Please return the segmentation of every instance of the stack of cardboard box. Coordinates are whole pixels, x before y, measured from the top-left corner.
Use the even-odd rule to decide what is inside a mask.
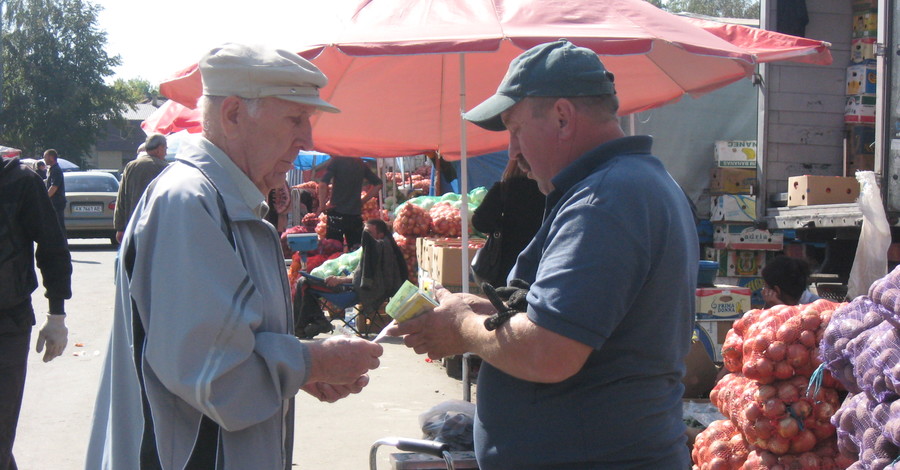
[[[439,283],[444,287],[453,292],[460,292],[462,288],[463,275],[469,276],[469,292],[478,294],[480,290],[473,280],[469,268],[463,269],[461,261],[462,256],[462,243],[461,238],[420,237],[416,240],[419,287],[430,291],[432,283]],[[469,244],[468,259],[471,261],[479,247],[483,246],[485,240],[478,238],[469,238]]]
[[[875,49],[878,23],[877,0],[854,0],[852,4],[853,12],[853,19],[850,58],[850,64],[847,69],[846,87],[847,103],[845,110],[845,122],[847,126],[847,150],[846,175],[851,176],[858,170],[874,170],[875,114],[875,97],[877,81]]]
[[[780,251],[783,246],[783,235],[758,227],[756,223],[757,201],[753,194],[757,182],[756,141],[716,141],[715,154],[716,167],[712,170],[710,184],[711,204],[710,219],[713,225],[712,245],[705,248],[704,255],[706,259],[718,262],[719,269],[715,287],[698,287],[696,300],[698,325],[708,334],[716,360],[721,360],[721,347],[724,337],[734,320],[750,309],[762,307],[763,303],[761,292],[763,285],[761,273],[769,251]]]

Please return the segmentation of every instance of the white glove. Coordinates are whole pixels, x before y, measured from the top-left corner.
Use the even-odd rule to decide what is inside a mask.
[[[47,349],[43,358],[43,362],[48,362],[61,355],[67,344],[67,335],[68,331],[65,322],[65,315],[54,315],[48,314],[45,322],[39,332],[36,347],[38,353],[42,352],[46,342]]]

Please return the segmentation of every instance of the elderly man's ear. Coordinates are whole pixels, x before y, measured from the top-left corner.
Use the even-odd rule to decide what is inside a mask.
[[[569,99],[561,98],[556,101],[553,107],[554,116],[558,124],[560,138],[566,139],[571,137],[575,129],[574,123],[575,113],[576,112],[574,104]]]
[[[241,124],[241,120],[247,116],[246,109],[243,109],[245,105],[242,99],[236,96],[229,96],[222,101],[219,117],[225,135],[230,137],[234,136]]]

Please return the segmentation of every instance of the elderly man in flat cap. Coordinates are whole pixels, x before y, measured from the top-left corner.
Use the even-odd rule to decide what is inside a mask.
[[[203,81],[202,112],[203,134],[181,145],[175,160],[149,185],[126,230],[120,253],[115,318],[96,405],[86,464],[88,470],[173,469],[290,469],[292,464],[294,396],[301,389],[328,403],[360,391],[368,382],[367,371],[378,367],[382,346],[358,338],[333,337],[321,342],[302,342],[293,335],[292,312],[280,241],[275,229],[264,219],[268,189],[281,185],[299,150],[312,149],[311,116],[318,111],[339,112],[319,97],[318,91],[328,80],[313,64],[291,52],[228,44],[206,53],[199,65]]]
[[[618,103],[612,77],[594,52],[562,40],[533,47],[513,61],[496,94],[464,115],[465,119],[491,131],[509,130],[509,154],[548,197],[544,221],[534,239],[520,255],[510,275],[509,310],[498,314],[488,301],[439,289],[436,294],[440,304],[434,311],[398,325],[390,334],[406,334],[405,344],[434,358],[474,351],[484,360],[479,374],[475,448],[480,469],[690,469],[681,407],[683,363],[691,341],[699,249],[689,201],[658,159],[652,156],[650,136],[626,137],[617,120]]]

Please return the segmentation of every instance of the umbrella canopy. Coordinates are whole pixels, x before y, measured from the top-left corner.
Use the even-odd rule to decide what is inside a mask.
[[[202,129],[200,122],[200,113],[198,109],[191,109],[173,100],[169,100],[164,103],[158,108],[146,119],[141,123],[141,127],[148,136],[154,133],[161,133],[166,135],[185,130],[191,133],[199,133]]]
[[[17,156],[21,154],[21,150],[5,146],[0,145],[0,156],[7,157],[12,157]]]
[[[727,29],[705,28],[694,20],[664,12],[642,0],[617,0],[609,3],[592,0],[370,0],[363,3],[345,27],[336,26],[336,40],[327,44],[302,48],[297,52],[314,62],[329,78],[329,85],[322,90],[322,97],[342,110],[341,114],[323,114],[314,118],[315,149],[330,154],[390,157],[436,150],[449,160],[459,159],[462,148],[461,107],[469,109],[494,93],[511,60],[525,49],[541,43],[563,38],[596,51],[615,77],[622,115],[661,106],[678,100],[685,94],[703,94],[751,75],[759,62],[800,57],[806,62],[831,63],[828,44],[770,32],[758,36],[753,28],[735,25]],[[201,90],[199,71],[193,65],[159,86],[163,94],[192,109]],[[505,149],[508,136],[466,125],[467,153],[477,155]]]
[[[81,170],[79,166],[72,162],[63,158],[57,158],[57,163],[62,171],[76,171]]]

